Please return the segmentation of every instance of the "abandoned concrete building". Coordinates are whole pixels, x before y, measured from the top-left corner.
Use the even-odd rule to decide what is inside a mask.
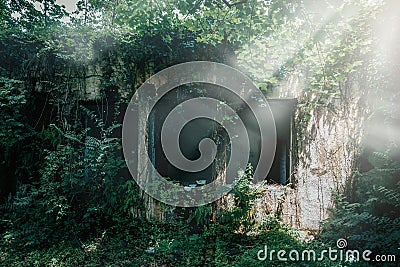
[[[351,90],[331,100],[329,106],[319,106],[308,111],[305,104],[314,101],[316,97],[312,92],[303,91],[304,82],[301,76],[291,75],[277,87],[267,97],[276,121],[277,141],[275,158],[269,174],[263,187],[263,196],[254,203],[254,209],[257,219],[260,223],[267,214],[279,214],[285,223],[297,229],[318,230],[321,222],[329,216],[329,210],[334,204],[334,197],[338,192],[342,192],[351,178],[356,162],[362,136],[361,105],[362,98],[357,80],[350,84]],[[106,98],[101,90],[103,70],[100,65],[91,65],[84,68],[84,73],[80,73],[78,85],[74,90],[86,107],[98,113],[108,124],[106,112],[112,113],[113,95],[109,93]],[[171,172],[168,168],[167,164],[157,151],[156,139],[150,137],[151,133],[147,131],[144,136],[139,137],[146,143],[147,149],[153,149],[152,155],[160,170],[166,176],[170,176]],[[165,211],[159,202],[144,194],[146,208],[145,215],[149,218],[164,219]],[[162,115],[155,115],[154,128],[160,127]],[[39,80],[36,85],[36,90],[38,94],[45,92]],[[128,95],[121,87],[116,89],[115,94]],[[197,131],[198,135],[190,137],[197,140],[204,133]],[[207,169],[203,174],[212,176],[212,170]],[[96,133],[88,132],[89,138],[96,138]],[[91,122],[87,120],[83,123],[89,128]],[[157,110],[158,114],[163,114],[164,110]],[[178,98],[174,94],[171,98]],[[120,116],[123,116],[123,108]]]
[[[279,214],[284,223],[299,229],[318,230],[321,222],[329,216],[329,210],[333,207],[335,194],[343,191],[350,180],[353,172],[362,135],[360,116],[362,111],[360,103],[361,97],[357,93],[357,83],[352,84],[351,94],[333,99],[333,105],[321,107],[305,113],[302,105],[312,100],[316,96],[301,89],[302,81],[297,77],[292,76],[269,96],[268,100],[276,125],[277,139],[275,157],[268,175],[263,186],[263,196],[255,202],[254,209],[257,221],[262,222],[267,214]],[[177,181],[186,175],[172,168],[162,154],[159,140],[153,136],[167,115],[154,115],[156,119],[152,122],[153,128],[145,132],[139,137],[148,150],[137,154],[141,155],[149,153],[153,163],[158,171],[162,172],[164,177],[175,177]],[[196,147],[201,139],[208,135],[201,127],[208,129],[213,127],[204,122],[203,125],[193,125],[189,133],[189,140],[182,147]],[[147,216],[163,219],[166,213],[154,199],[147,197]],[[180,96],[176,93],[165,100],[164,110],[156,110],[155,113],[165,114],[168,105],[176,105],[175,101],[189,96]],[[219,175],[212,172],[217,168],[213,167],[200,174],[205,179]],[[195,159],[198,155],[192,155]]]

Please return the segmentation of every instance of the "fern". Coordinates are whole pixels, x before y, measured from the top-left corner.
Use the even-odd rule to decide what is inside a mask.
[[[385,203],[390,204],[396,207],[400,207],[400,193],[398,189],[397,190],[393,189],[389,189],[382,186],[381,186],[377,188],[376,191],[384,196],[381,200],[381,201]]]
[[[337,206],[333,211],[333,216],[324,223],[324,236],[326,240],[334,240],[338,237],[346,237],[350,242],[351,246],[359,249],[363,248],[373,250],[380,253],[398,253],[397,249],[400,243],[400,185],[400,172],[399,163],[390,159],[388,155],[384,153],[373,153],[370,158],[374,168],[367,172],[355,174],[354,191],[347,196],[342,196],[337,199]]]

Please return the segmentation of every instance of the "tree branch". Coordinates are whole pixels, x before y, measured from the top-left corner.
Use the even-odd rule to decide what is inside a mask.
[[[243,4],[247,2],[247,0],[242,1],[234,3],[230,4],[232,3],[230,3],[226,0],[222,0],[224,3],[226,5],[230,8],[237,5]]]

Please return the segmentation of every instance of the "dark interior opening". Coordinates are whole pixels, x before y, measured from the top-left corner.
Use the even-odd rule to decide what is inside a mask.
[[[168,179],[184,185],[196,184],[196,181],[205,181],[205,183],[211,183],[219,172],[219,166],[216,160],[204,170],[194,173],[184,171],[177,168],[168,161],[162,148],[161,139],[161,130],[168,114],[181,103],[187,100],[204,95],[207,89],[217,91],[212,85],[206,88],[199,86],[182,86],[169,92],[158,101],[156,106],[150,113],[148,124],[148,154],[155,168],[159,174]],[[200,156],[200,152],[197,145],[205,138],[210,138],[217,144],[219,152],[224,150],[224,140],[228,139],[227,134],[219,124],[213,120],[202,118],[198,118],[187,123],[179,134],[175,129],[167,129],[171,134],[180,136],[179,141],[180,150],[185,157],[190,160],[197,160]],[[185,118],[185,110],[182,109],[181,114]]]
[[[291,155],[293,143],[293,131],[294,127],[293,122],[293,117],[296,103],[296,99],[267,99],[274,119],[276,131],[276,148],[273,162],[267,177],[259,177],[261,174],[256,174],[260,179],[265,180],[272,184],[280,184],[285,185],[291,182],[290,180],[290,176],[292,164],[292,155]],[[258,126],[257,121],[256,121],[250,117],[248,111],[245,115],[245,119],[248,123],[248,132],[250,140],[259,148],[261,140],[259,133],[255,130]],[[259,164],[267,164],[259,161],[260,151],[256,149],[251,149],[249,162],[254,168]]]
[[[268,182],[280,184],[285,185],[290,183],[290,176],[292,164],[292,155],[291,155],[293,144],[293,118],[296,100],[272,100],[268,100],[268,101],[274,117],[276,129],[276,133],[277,139],[275,155],[273,163],[269,173],[267,177]]]
[[[215,159],[213,164],[204,170],[195,174],[186,172],[176,168],[167,159],[163,151],[161,141],[161,131],[164,121],[171,110],[181,103],[187,100],[204,95],[218,99],[223,99],[223,101],[236,110],[244,123],[248,132],[250,143],[250,152],[249,163],[255,168],[259,160],[260,150],[260,131],[255,117],[246,107],[239,97],[231,97],[232,94],[224,91],[226,89],[220,87],[207,85],[206,89],[202,87],[181,87],[171,91],[161,98],[151,112],[149,118],[147,126],[148,140],[148,154],[156,170],[164,177],[184,185],[196,184],[197,180],[204,180],[208,183],[214,180],[219,172],[221,167]],[[296,101],[292,99],[284,100],[269,99],[268,101],[275,121],[277,137],[276,151],[273,163],[269,173],[264,179],[271,183],[276,183],[284,185],[289,184],[292,162],[291,155],[293,123],[293,117]],[[198,145],[201,140],[205,138],[212,138],[217,145],[218,149],[217,159],[224,156],[227,162],[229,162],[230,156],[229,137],[225,130],[216,122],[206,119],[197,119],[190,122],[185,126],[180,134],[180,147],[181,151],[187,159],[196,160],[200,155],[198,149]],[[182,111],[183,117],[186,111]]]

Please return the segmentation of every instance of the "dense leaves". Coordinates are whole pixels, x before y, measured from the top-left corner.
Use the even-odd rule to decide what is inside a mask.
[[[137,87],[152,74],[177,63],[194,60],[207,60],[226,63],[240,69],[252,78],[267,96],[272,94],[294,76],[301,77],[302,89],[315,95],[312,101],[299,104],[301,120],[308,121],[312,110],[321,106],[328,107],[349,96],[349,84],[357,79],[365,96],[373,92],[373,97],[383,101],[369,104],[378,114],[374,122],[384,121],[393,127],[398,122],[395,104],[398,98],[397,80],[388,78],[398,75],[398,63],[391,61],[397,55],[382,60],[373,39],[372,21],[383,10],[380,1],[355,0],[347,1],[275,1],[165,0],[161,1],[127,0],[80,0],[70,13],[56,0],[2,0],[0,4],[0,222],[0,265],[11,266],[104,266],[109,265],[132,266],[261,266],[256,256],[266,243],[277,248],[293,249],[320,248],[326,244],[301,242],[295,232],[280,225],[279,218],[267,217],[264,224],[256,225],[251,207],[260,192],[251,186],[251,166],[229,196],[234,204],[230,209],[219,209],[212,205],[190,210],[175,210],[176,218],[167,223],[150,222],[141,218],[145,212],[140,191],[129,175],[122,157],[120,144],[121,112]],[[391,142],[366,148],[369,161],[367,170],[360,170],[354,174],[354,182],[344,196],[338,196],[337,208],[325,225],[323,239],[328,244],[339,235],[348,238],[353,247],[375,249],[381,253],[395,253],[398,246],[400,209],[398,140],[394,135],[383,139]],[[88,100],[87,94],[95,86],[98,98]],[[318,262],[317,266],[334,266],[342,263]],[[86,81],[97,77],[100,82],[93,85]],[[366,137],[365,143],[378,137],[373,134]],[[262,263],[280,266],[280,261]],[[381,68],[390,61],[391,68]]]

